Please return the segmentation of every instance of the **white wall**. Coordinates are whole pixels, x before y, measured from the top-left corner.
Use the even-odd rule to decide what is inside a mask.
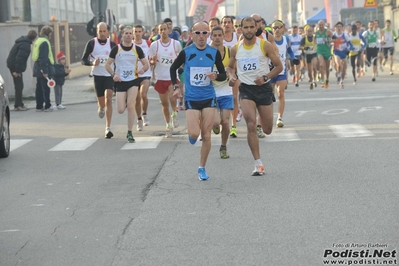
[[[278,1],[259,1],[249,0],[251,1],[245,0],[236,0],[237,2],[237,15],[250,15],[254,13],[256,13],[266,20],[267,23],[270,23],[276,19],[277,19],[278,13]]]

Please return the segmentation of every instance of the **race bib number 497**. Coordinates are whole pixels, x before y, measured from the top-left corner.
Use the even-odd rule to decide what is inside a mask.
[[[210,80],[206,75],[206,74],[211,72],[211,67],[190,67],[190,84],[194,86],[207,86],[210,84]]]

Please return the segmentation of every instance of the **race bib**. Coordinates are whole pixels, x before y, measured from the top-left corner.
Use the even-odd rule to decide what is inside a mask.
[[[347,49],[347,46],[345,42],[344,44],[340,44],[338,47],[339,52],[340,51],[343,51]]]
[[[306,51],[306,53],[311,54],[314,52],[314,47],[313,46],[309,46],[309,47]]]
[[[377,47],[377,43],[376,42],[372,42],[368,44],[368,47],[371,48],[376,48]]]
[[[193,86],[199,86],[201,87],[210,85],[210,79],[205,75],[208,73],[212,72],[211,69],[211,67],[190,67],[190,84]]]
[[[324,38],[316,38],[316,44],[324,44],[325,42],[324,43]]]
[[[250,71],[254,71],[259,69],[260,68],[260,64],[259,59],[258,57],[247,57],[249,58],[244,58],[239,60],[239,67],[242,72]]]
[[[134,79],[134,69],[133,69],[130,67],[120,67],[120,77],[122,81],[130,81]]]
[[[100,57],[99,62],[100,60],[100,65],[104,66],[107,61],[108,58],[106,57]]]
[[[160,64],[163,66],[170,67],[172,64],[174,60],[174,58],[173,57],[163,56],[160,59]]]

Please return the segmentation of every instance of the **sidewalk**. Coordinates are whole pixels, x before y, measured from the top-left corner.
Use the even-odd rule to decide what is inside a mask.
[[[96,94],[94,88],[94,83],[93,78],[87,75],[82,76],[71,79],[67,79],[64,84],[63,89],[62,104],[66,106],[76,104],[96,102]],[[24,105],[30,109],[36,109],[36,103],[34,98],[30,97],[29,99],[24,99]],[[52,105],[55,105],[54,90],[51,90],[50,95]],[[10,102],[11,102],[10,106],[13,106],[13,101],[11,98]]]

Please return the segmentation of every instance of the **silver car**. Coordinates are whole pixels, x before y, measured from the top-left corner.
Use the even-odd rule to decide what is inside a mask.
[[[0,158],[4,158],[9,156],[10,148],[10,131],[9,127],[10,121],[10,113],[8,96],[4,86],[4,81],[1,75],[0,76],[0,130]]]

